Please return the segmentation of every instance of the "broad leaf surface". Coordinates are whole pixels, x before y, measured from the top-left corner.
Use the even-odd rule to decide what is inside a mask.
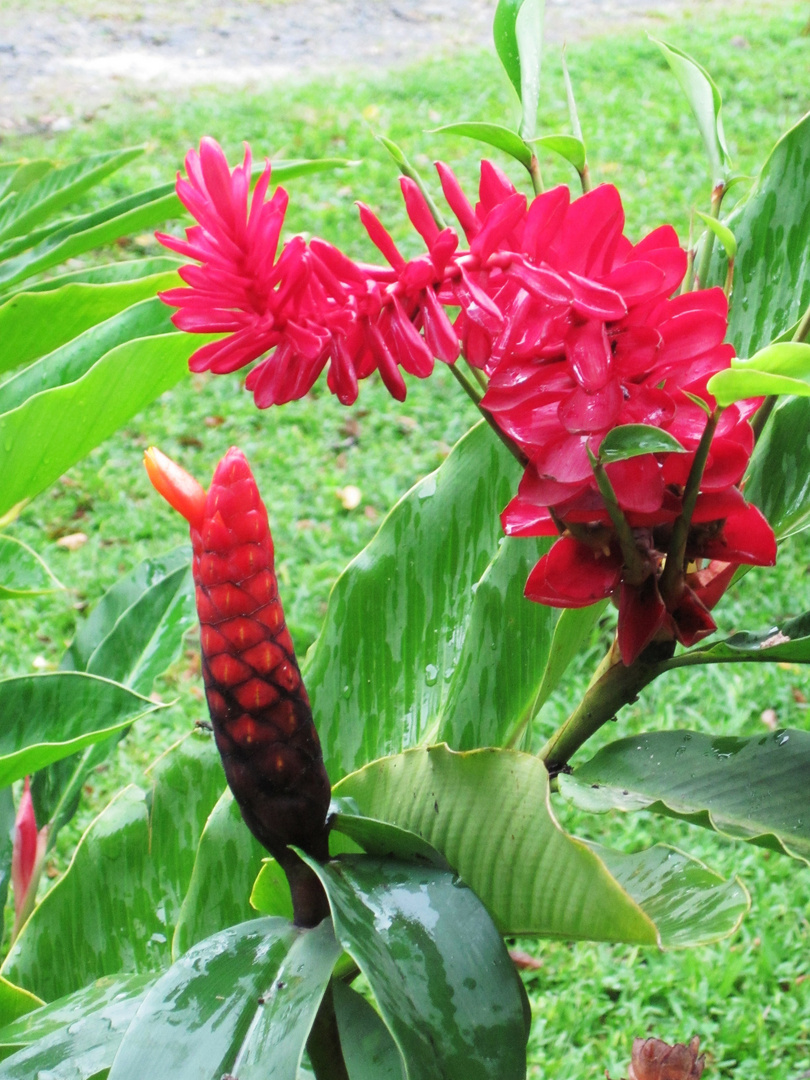
[[[240,809],[227,788],[220,796],[207,821],[197,846],[191,878],[179,915],[172,944],[172,955],[175,960],[193,945],[221,929],[254,918],[255,912],[249,901],[252,888],[267,853],[249,831],[242,818]]]
[[[765,631],[756,633],[741,631],[724,640],[715,642],[681,653],[663,664],[663,670],[708,663],[733,663],[745,661],[751,662],[810,663],[810,613],[805,613],[783,623],[780,627],[771,627]]]
[[[810,399],[799,397],[787,397],[777,403],[754,450],[749,466],[745,487],[746,498],[761,510],[779,538],[788,537],[805,529],[810,523],[810,448],[807,444],[807,432],[810,428]]]
[[[50,169],[34,183],[28,185],[14,201],[5,206],[0,214],[0,242],[30,231],[109,175],[142,154],[143,148],[134,148],[106,152],[93,155],[59,168]]]
[[[309,861],[327,890],[337,937],[368,979],[384,1020],[404,1059],[407,1075],[442,1080],[522,1080],[526,1069],[523,1003],[517,975],[499,933],[479,899],[449,871],[392,860],[379,860],[364,856],[345,856],[322,865]]]
[[[725,140],[721,116],[721,97],[718,89],[706,70],[691,57],[676,47],[651,37],[658,46],[682,88],[695,117],[709,162],[713,183],[726,178],[728,172],[729,158]]]
[[[128,342],[109,351],[77,381],[45,391],[0,417],[0,515],[23,499],[36,495],[153,400],[180,380],[187,371],[187,360],[192,351],[206,340],[206,336],[172,333]]]
[[[454,134],[466,137],[501,150],[513,157],[528,169],[531,163],[532,150],[517,133],[501,125],[481,122],[459,122],[433,129],[434,134]]]
[[[151,256],[146,258],[134,259],[92,266],[86,266],[35,282],[29,282],[17,292],[10,294],[8,298],[28,296],[55,290],[70,284],[101,285],[110,285],[136,281],[143,278],[167,274],[178,270],[182,263],[179,258],[166,256]]]
[[[149,794],[132,785],[121,791],[84,833],[67,871],[35,909],[4,963],[2,973],[49,999],[68,994],[107,974],[158,971],[171,963],[171,942],[182,900],[187,890],[199,838],[224,781],[220,762],[211,737],[193,734],[180,743],[154,765]]]
[[[552,544],[550,540],[504,538],[500,542],[497,553],[477,584],[462,649],[447,687],[447,694],[439,714],[436,739],[459,749],[502,745],[520,736],[536,706],[538,690],[544,678],[554,629],[559,617],[558,610],[528,601],[524,596],[525,583],[533,566]]]
[[[0,935],[4,928],[4,911],[8,896],[9,886],[11,882],[11,870],[14,828],[16,816],[16,810],[11,786],[0,787]],[[0,988],[0,1024],[5,1017],[2,988]]]
[[[0,1064],[0,1080],[28,1080],[45,1077],[49,1080],[88,1080],[111,1066],[115,1054],[154,976],[131,975],[106,978],[69,996],[28,1014],[21,1020],[0,1031],[0,1054],[12,1053]]]
[[[0,535],[0,599],[13,599],[57,591],[65,587],[56,578],[41,557],[26,544],[9,535]]]
[[[562,157],[570,163],[580,174],[584,171],[586,163],[586,148],[584,142],[579,138],[562,134],[543,136],[531,140],[532,146],[550,151]]]
[[[238,1075],[241,1080],[294,1080],[311,1024],[340,951],[328,920],[313,930],[302,930],[283,919],[264,918],[226,929],[198,944],[170,968],[148,992],[126,1034],[110,1071],[109,1080],[141,1080],[145,1077],[177,1076],[187,1080],[219,1080],[225,1074]]]
[[[729,337],[739,356],[748,357],[774,340],[797,321],[810,302],[810,215],[806,212],[810,198],[810,118],[809,114],[781,137],[763,166],[759,178],[749,194],[729,216],[726,223],[732,229],[738,245],[729,318]],[[725,259],[718,254],[713,261],[710,283],[723,282],[725,275]]]
[[[709,871],[696,892],[691,860],[671,863],[678,872],[662,874],[656,868],[667,864],[668,849],[654,848],[633,856],[610,853],[610,862],[585,843],[565,833],[551,811],[547,770],[537,758],[519,752],[487,750],[457,755],[440,746],[412,751],[373,763],[337,784],[336,795],[353,798],[362,814],[396,824],[423,837],[440,852],[483,901],[504,934],[528,933],[572,939],[623,941],[666,945],[713,940],[733,932],[747,906],[747,897],[736,881],[724,882]],[[615,867],[635,865],[639,860],[647,868],[644,875],[623,874],[624,886],[615,877]],[[655,913],[684,911],[683,925],[670,918],[656,923]]]
[[[810,771],[810,733],[798,730],[784,730],[748,738],[714,736],[692,731],[655,732],[611,742],[570,776],[560,776],[560,789],[566,798],[592,813],[615,809],[626,811],[643,809],[683,818],[726,835],[786,853],[810,863],[810,808],[807,795],[807,778]]]
[[[4,718],[0,730],[0,786],[5,786],[93,743],[132,723],[140,717],[164,707],[115,682],[84,673],[56,672],[0,679],[0,714]]]
[[[304,673],[318,727],[328,771],[333,780],[368,761],[419,742],[436,725],[461,656],[476,595],[474,589],[498,549],[501,533],[498,515],[515,490],[520,473],[518,464],[482,421],[459,442],[442,466],[407,493],[388,515],[374,539],[337,580],[331,594],[323,631],[307,656]]]
[[[4,978],[0,977],[0,1024],[4,1025],[9,1024],[38,1008],[43,1004],[42,1000],[26,990],[13,984]],[[0,1044],[0,1059],[3,1055],[2,1044]]]
[[[393,1038],[379,1015],[366,999],[343,982],[336,979],[333,984],[333,995],[341,1046],[351,1080],[406,1080],[401,1057]]]
[[[540,93],[544,0],[499,0],[494,17],[493,33],[496,50],[503,66],[518,95],[522,108],[520,135],[525,139],[531,139],[536,133],[536,122]]]
[[[73,282],[45,291],[27,292],[16,294],[0,306],[0,339],[2,346],[0,357],[0,371],[8,370],[47,354],[136,303],[155,296],[158,290],[167,289],[178,283],[176,272],[169,270],[130,280],[105,284]]]

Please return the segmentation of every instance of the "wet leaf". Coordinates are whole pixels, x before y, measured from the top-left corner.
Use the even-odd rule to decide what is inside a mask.
[[[0,535],[0,599],[13,599],[57,591],[64,588],[41,557],[26,544],[8,535]]]

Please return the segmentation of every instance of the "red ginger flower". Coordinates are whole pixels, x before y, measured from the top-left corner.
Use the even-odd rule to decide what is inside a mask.
[[[331,791],[311,710],[280,603],[274,567],[274,551],[266,512],[249,466],[242,452],[232,447],[218,465],[208,492],[185,471],[153,447],[146,454],[146,468],[156,489],[189,521],[207,703],[226,776],[248,827],[289,873],[295,891],[295,874],[301,865],[286,846],[292,844],[321,859],[328,856],[326,819]]]

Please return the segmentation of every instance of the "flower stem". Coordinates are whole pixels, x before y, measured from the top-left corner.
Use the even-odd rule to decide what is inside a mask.
[[[343,1055],[335,1011],[332,984],[330,980],[314,1021],[307,1043],[307,1050],[316,1080],[350,1080]]]
[[[707,228],[705,236],[704,243],[695,283],[695,288],[706,288],[705,282],[708,275],[714,244],[714,233]],[[725,181],[719,181],[712,190],[710,206],[710,216],[716,219],[718,218],[722,201],[726,188]]]
[[[535,195],[542,193],[544,188],[538,160],[535,154],[532,153],[529,167],[529,171]]]
[[[565,767],[571,757],[600,727],[613,718],[623,706],[636,700],[640,691],[660,673],[660,662],[655,652],[660,646],[650,646],[642,656],[653,653],[649,663],[640,658],[628,667],[621,663],[616,641],[600,663],[589,687],[578,706],[548,741],[539,754],[553,777]]]
[[[677,602],[683,574],[687,541],[692,518],[712,440],[717,426],[722,409],[717,407],[708,419],[696,451],[684,490],[681,512],[674,523],[665,565],[659,583],[659,593],[666,604]]]
[[[596,482],[604,501],[618,538],[626,571],[624,578],[629,584],[640,584],[645,575],[644,561],[638,549],[630,526],[617,500],[603,463],[586,447]]]

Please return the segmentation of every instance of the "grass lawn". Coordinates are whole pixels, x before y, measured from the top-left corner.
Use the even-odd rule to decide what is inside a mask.
[[[363,385],[357,404],[346,410],[320,384],[305,400],[260,414],[235,377],[190,377],[144,412],[26,508],[13,533],[41,551],[70,591],[23,605],[4,605],[0,655],[3,676],[56,665],[81,616],[124,570],[187,539],[181,520],[153,494],[141,465],[142,450],[153,442],[205,482],[226,447],[238,442],[253,464],[270,510],[287,619],[301,655],[317,633],[331,584],[345,563],[372,537],[384,513],[409,485],[439,464],[476,415],[444,369],[425,384],[411,380],[405,406],[398,406],[373,379]],[[728,875],[739,872],[751,891],[753,910],[735,939],[697,950],[665,953],[584,943],[520,942],[543,960],[543,968],[526,978],[534,1016],[530,1076],[573,1080],[624,1073],[633,1036],[651,1034],[673,1041],[699,1034],[710,1059],[706,1077],[810,1077],[810,874],[805,866],[761,849],[739,846],[682,824],[651,817],[586,819],[558,807],[566,825],[627,850],[663,840],[681,847]],[[184,96],[150,91],[60,135],[6,139],[0,147],[2,159],[45,154],[65,159],[96,150],[145,142],[150,150],[126,175],[107,182],[115,194],[168,178],[179,168],[185,150],[204,134],[216,136],[234,158],[249,139],[257,157],[345,156],[363,162],[352,169],[290,184],[289,230],[320,234],[358,257],[373,258],[352,206],[357,197],[374,206],[406,250],[416,250],[404,220],[393,166],[372,133],[383,132],[401,144],[427,176],[434,156],[450,161],[471,190],[480,153],[472,143],[425,131],[461,119],[512,122],[517,112],[511,90],[492,56],[482,54],[375,78],[317,83],[263,92],[195,90]],[[623,193],[630,237],[670,220],[686,240],[691,208],[708,209],[709,182],[695,126],[657,48],[639,31],[569,46],[568,58],[595,181],[615,182]],[[691,53],[709,69],[724,95],[724,120],[731,155],[739,173],[755,173],[776,138],[810,107],[805,4],[771,4],[754,11],[708,12],[691,21],[661,21],[660,36]],[[775,710],[780,726],[807,727],[808,678],[802,669],[762,667],[672,673],[648,690],[601,741],[655,727],[689,727],[726,734],[757,734],[764,709]],[[107,770],[95,774],[80,820],[85,823],[119,785],[133,778],[204,710],[194,640],[184,658],[157,687],[164,698],[179,697],[177,706],[132,732]],[[724,628],[760,628],[808,608],[809,541],[799,536],[785,545],[777,572],[752,572],[736,588],[720,611]],[[537,741],[554,728],[583,686],[611,632],[608,618],[561,694],[549,703],[538,721]],[[544,72],[543,131],[567,131],[559,57],[550,54]],[[572,180],[564,164],[542,160],[546,184]],[[344,510],[338,492],[349,484],[360,488],[363,498],[354,510]],[[73,552],[54,546],[59,537],[81,530],[89,541]],[[141,235],[122,254],[159,253],[153,238]],[[498,160],[522,184],[521,168]],[[69,829],[56,861],[65,858]]]

